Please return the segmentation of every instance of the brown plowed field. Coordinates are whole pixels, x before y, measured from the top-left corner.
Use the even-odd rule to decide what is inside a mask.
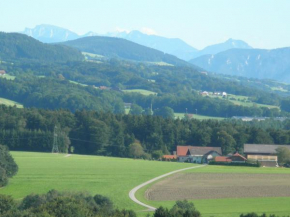
[[[181,174],[176,174],[157,183],[150,187],[145,193],[147,199],[159,201],[170,200],[197,199],[235,198],[264,197],[290,197],[290,174],[236,174],[192,173]]]

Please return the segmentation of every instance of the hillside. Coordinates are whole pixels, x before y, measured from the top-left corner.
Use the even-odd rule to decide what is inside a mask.
[[[6,33],[0,32],[0,60],[15,60],[24,59],[44,61],[48,62],[57,61],[61,62],[62,61],[67,61],[82,60],[83,58],[80,52],[75,49],[66,46],[60,45],[51,45],[42,43],[30,37],[23,34],[15,33]]]
[[[290,48],[281,48],[279,49],[268,50],[260,49],[234,49],[219,53],[215,55],[205,55],[197,58],[190,61],[190,63],[197,65],[207,70],[218,73],[231,75],[242,76],[251,78],[268,79],[274,79],[280,81],[286,82],[290,82],[290,58]]]
[[[60,43],[74,48],[76,48],[81,51],[101,55],[110,58],[118,58],[136,61],[149,62],[163,62],[175,65],[184,65],[182,66],[188,65],[188,63],[173,56],[151,48],[146,47],[124,39],[119,38],[107,37],[93,36],[91,37],[86,37],[71,41]]]

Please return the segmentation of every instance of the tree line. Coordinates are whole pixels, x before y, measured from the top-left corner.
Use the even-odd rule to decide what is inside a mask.
[[[58,144],[61,152],[72,152],[82,154],[88,154],[123,157],[143,157],[150,158],[157,155],[168,154],[176,150],[176,145],[188,145],[222,147],[223,154],[227,154],[236,151],[243,153],[243,144],[247,143],[264,144],[290,144],[290,125],[288,120],[282,122],[271,120],[266,121],[262,123],[245,123],[241,121],[230,120],[220,121],[213,120],[181,119],[173,119],[150,115],[131,115],[117,114],[83,110],[73,113],[67,110],[49,110],[32,108],[30,109],[20,109],[12,107],[7,107],[2,105],[0,108],[0,143],[8,146],[11,150],[34,151],[42,151],[49,152],[52,148],[54,127],[57,126],[60,131],[58,134]],[[138,155],[132,150],[137,148],[139,154]],[[264,125],[268,127],[260,127]]]

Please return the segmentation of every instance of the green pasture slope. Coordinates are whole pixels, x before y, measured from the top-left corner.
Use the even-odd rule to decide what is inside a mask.
[[[164,162],[107,157],[96,156],[74,155],[68,157],[64,154],[38,153],[24,152],[11,152],[19,167],[19,171],[16,176],[9,180],[9,184],[4,188],[0,189],[0,194],[12,195],[15,199],[20,199],[31,193],[45,193],[52,189],[71,191],[86,191],[92,194],[101,194],[107,196],[112,199],[116,207],[130,209],[132,209],[139,213],[138,216],[144,216],[137,211],[145,209],[130,200],[128,195],[130,190],[140,184],[153,178],[171,171],[188,167],[193,165],[182,163]]]
[[[196,207],[201,213],[203,217],[209,217],[213,216],[218,217],[238,217],[242,213],[256,212],[261,214],[264,213],[271,214],[275,214],[279,216],[288,216],[290,212],[290,197],[274,197],[270,198],[241,198],[219,199],[214,199],[192,200]],[[244,173],[251,174],[256,173],[279,174],[290,174],[290,169],[286,168],[260,168],[242,167],[212,166],[206,166],[206,167],[190,170],[185,171],[182,173]],[[152,206],[157,207],[161,206],[170,208],[174,205],[175,201],[149,201],[144,198],[145,191],[152,185],[148,185],[141,189],[137,192],[136,197],[141,201],[147,204]]]
[[[218,98],[223,100],[227,100],[231,102],[236,105],[239,105],[249,107],[266,107],[270,109],[271,109],[275,108],[280,109],[279,106],[278,106],[263,104],[252,102],[249,99],[249,97],[245,96],[230,94],[229,93],[227,98],[223,98],[222,96],[217,96],[209,94],[211,95],[207,96],[213,98]]]
[[[129,90],[123,90],[123,92],[132,93],[138,93],[146,96],[151,95],[157,95],[157,93],[152,91],[141,89],[129,89],[131,90],[127,89]]]
[[[207,116],[195,114],[194,113],[192,118],[200,120],[206,120],[211,119],[218,120],[222,120],[226,119],[221,117]],[[176,118],[183,119],[185,117],[185,113],[174,113],[175,117]]]
[[[7,106],[16,106],[18,108],[23,108],[23,105],[17,102],[3,98],[0,98],[0,104],[3,104]]]

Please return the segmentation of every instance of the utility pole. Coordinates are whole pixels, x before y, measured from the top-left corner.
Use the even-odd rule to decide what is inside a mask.
[[[58,139],[58,135],[57,126],[55,126],[54,129],[53,138],[53,142],[52,153],[59,153],[58,142],[57,137]]]

